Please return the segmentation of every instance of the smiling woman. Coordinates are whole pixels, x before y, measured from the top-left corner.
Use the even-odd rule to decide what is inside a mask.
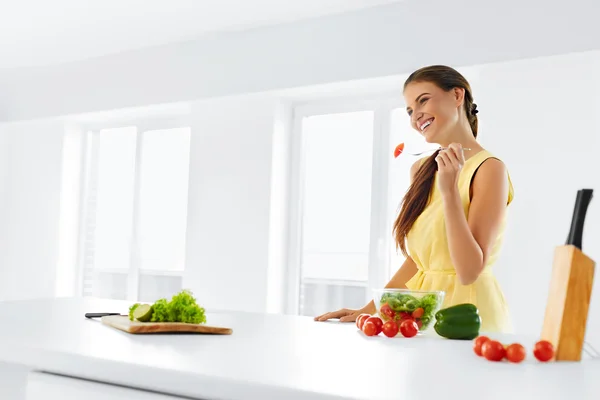
[[[460,73],[448,66],[429,66],[416,71],[409,76],[404,85],[404,95],[411,126],[421,134],[427,142],[439,144],[441,148],[432,155],[417,161],[411,168],[411,184],[402,201],[401,209],[394,224],[394,233],[397,246],[407,258],[385,288],[407,288],[412,290],[445,291],[443,308],[463,303],[472,303],[478,307],[482,322],[481,330],[491,332],[506,332],[512,330],[508,308],[498,283],[491,270],[499,255],[502,245],[506,220],[506,210],[513,198],[513,187],[504,163],[480,145],[476,140],[478,131],[477,107],[474,103],[470,85]],[[353,321],[363,312],[376,312],[374,302],[358,310],[343,309],[316,317],[319,321],[335,318],[345,321]]]

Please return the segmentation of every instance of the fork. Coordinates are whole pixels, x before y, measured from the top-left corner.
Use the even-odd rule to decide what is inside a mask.
[[[449,148],[438,148],[436,149],[432,149],[424,151],[417,153],[412,153],[404,152],[403,150],[402,154],[412,155],[413,156],[417,156],[434,151],[441,150],[446,150]],[[467,151],[471,150],[471,148],[463,148],[463,150]]]

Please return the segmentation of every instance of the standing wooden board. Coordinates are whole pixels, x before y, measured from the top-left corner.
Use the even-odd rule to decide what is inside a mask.
[[[588,317],[595,271],[595,262],[574,245],[563,245],[555,249],[550,288],[543,324],[541,338],[555,345],[555,361],[581,361],[588,322]]]
[[[113,315],[115,316],[105,316],[101,318],[102,323],[125,332],[133,334],[164,333],[187,333],[210,334],[217,334],[228,335],[232,333],[232,329],[223,327],[217,327],[200,324],[176,323],[168,323],[146,322],[130,321],[127,316]]]

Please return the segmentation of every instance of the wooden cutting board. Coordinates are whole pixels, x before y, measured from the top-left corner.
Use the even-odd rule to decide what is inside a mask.
[[[209,326],[202,324],[176,323],[165,323],[130,321],[128,316],[113,315],[115,316],[105,316],[101,318],[102,323],[125,332],[133,334],[164,333],[187,333],[210,334],[217,334],[228,335],[232,333],[232,329],[223,327],[219,327]]]

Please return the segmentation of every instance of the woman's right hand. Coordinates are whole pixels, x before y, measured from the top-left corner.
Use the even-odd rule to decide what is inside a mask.
[[[355,322],[359,315],[364,313],[373,314],[375,311],[375,307],[373,302],[370,302],[368,305],[360,309],[346,309],[346,308],[331,312],[326,313],[321,315],[314,318],[315,321],[326,321],[330,319],[339,319],[340,322]]]

